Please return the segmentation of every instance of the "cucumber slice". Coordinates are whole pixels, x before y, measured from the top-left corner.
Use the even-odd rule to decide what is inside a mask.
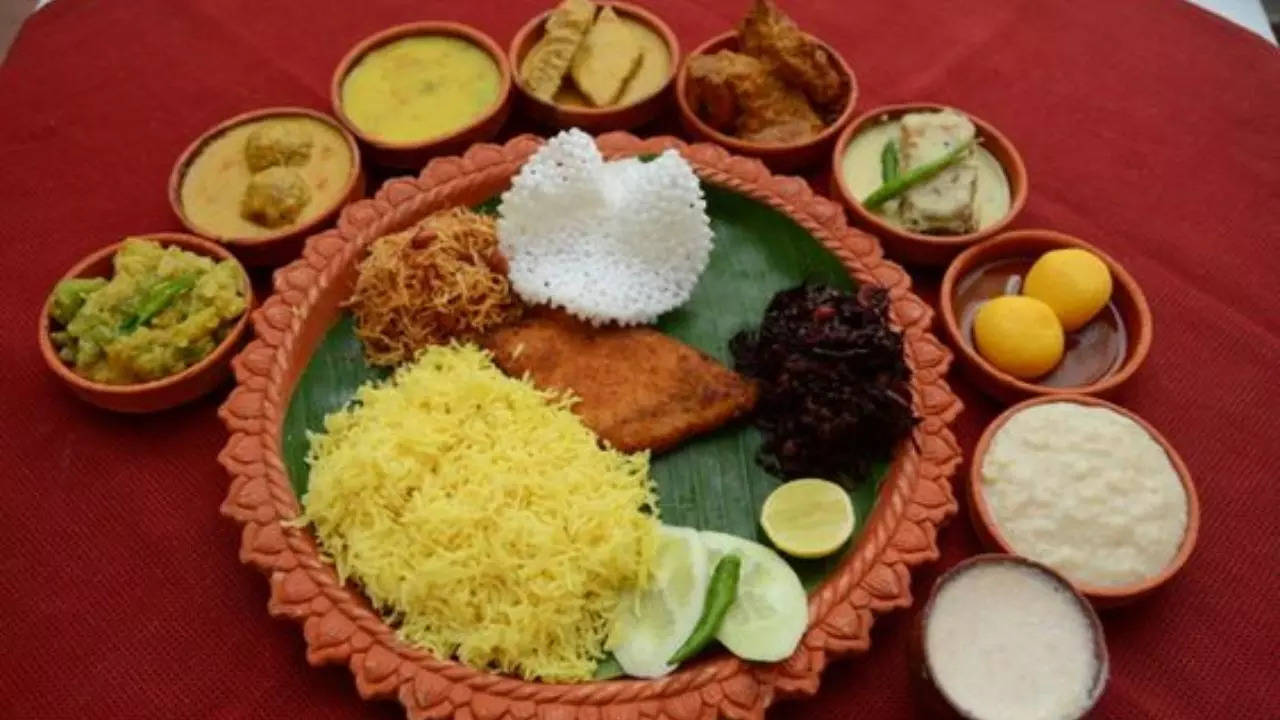
[[[634,677],[647,678],[661,677],[675,668],[667,662],[690,634],[701,616],[710,573],[708,553],[695,529],[663,525],[660,531],[654,566],[648,587],[640,591],[623,591],[609,645],[617,661],[625,673]]]
[[[784,660],[793,654],[807,626],[808,620],[807,596],[795,571],[775,552],[766,546],[739,537],[711,531],[698,533],[707,549],[709,567],[713,567],[722,555],[734,552],[740,556],[742,563],[736,600],[727,613],[716,637],[726,648],[739,657],[747,660],[769,662]]]

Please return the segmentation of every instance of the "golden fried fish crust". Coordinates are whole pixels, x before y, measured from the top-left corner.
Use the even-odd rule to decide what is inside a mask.
[[[826,50],[803,33],[790,18],[783,13],[769,0],[755,0],[751,9],[743,19],[738,29],[742,52],[759,59],[771,70],[787,83],[801,89],[816,106],[831,112],[840,112],[847,93],[847,82]]]
[[[696,112],[712,126],[741,138],[758,142],[785,143],[804,139],[819,133],[824,125],[802,92],[788,86],[768,71],[764,64],[755,58],[728,50],[723,50],[711,55],[699,55],[689,59],[689,99]]]
[[[493,354],[496,365],[512,376],[527,375],[538,388],[571,391],[581,400],[572,408],[597,435],[620,451],[631,452],[647,449],[656,452],[672,448],[688,438],[719,427],[751,410],[757,399],[756,385],[699,351],[648,327],[594,327],[559,310],[540,308],[514,324],[492,331],[482,342]]]

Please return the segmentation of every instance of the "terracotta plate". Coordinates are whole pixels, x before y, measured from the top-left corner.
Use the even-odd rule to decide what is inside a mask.
[[[949,481],[962,456],[948,425],[962,409],[944,379],[952,354],[928,331],[933,312],[910,291],[910,279],[899,266],[884,260],[876,239],[848,227],[839,205],[815,195],[801,179],[771,175],[760,162],[734,156],[712,144],[687,145],[670,136],[642,140],[625,133],[608,133],[597,140],[604,154],[613,157],[651,153],[677,147],[704,181],[742,194],[791,218],[837,257],[855,279],[889,288],[892,321],[904,331],[906,358],[913,371],[913,405],[921,421],[898,451],[858,543],[810,597],[810,627],[793,657],[776,664],[746,663],[726,654],[712,655],[659,680],[612,680],[573,684],[541,684],[484,672],[432,656],[400,641],[357,589],[340,583],[331,565],[322,562],[310,529],[292,525],[300,509],[281,456],[283,422],[292,391],[314,349],[339,315],[364,245],[444,207],[477,204],[504,190],[523,162],[542,144],[540,138],[522,135],[503,145],[476,144],[464,156],[435,158],[418,177],[389,180],[374,198],[353,203],[342,212],[337,228],[309,238],[301,259],[275,272],[275,292],[251,317],[258,337],[232,362],[239,383],[219,412],[231,435],[219,459],[233,478],[221,512],[243,525],[241,559],[270,576],[269,612],[301,622],[311,664],[342,663],[350,668],[363,698],[399,698],[410,718],[499,718],[660,719],[763,718],[765,710],[778,697],[816,693],[822,669],[836,656],[867,650],[874,614],[911,604],[909,568],[937,558],[936,529],[957,509]]]

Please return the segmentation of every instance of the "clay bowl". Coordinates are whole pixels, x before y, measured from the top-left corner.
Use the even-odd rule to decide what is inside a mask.
[[[1106,645],[1104,629],[1093,607],[1064,577],[1045,565],[1016,555],[991,553],[972,556],[958,563],[940,576],[934,583],[928,599],[917,616],[912,629],[909,644],[909,658],[913,688],[918,702],[928,718],[959,718],[963,720],[979,720],[957,707],[937,683],[931,660],[926,651],[925,630],[940,591],[947,583],[976,566],[998,564],[1018,564],[1042,573],[1068,592],[1077,600],[1082,611],[1090,620],[1099,670],[1088,704],[1077,718],[1087,716],[1101,696],[1105,688],[1109,672],[1109,656]]]
[[[680,62],[680,50],[678,40],[669,26],[659,17],[640,6],[625,2],[599,2],[598,5],[612,7],[617,14],[642,23],[663,38],[667,46],[670,62],[670,68],[665,82],[660,88],[647,97],[625,105],[598,108],[556,104],[534,96],[526,88],[517,71],[513,72],[521,112],[541,124],[559,129],[577,127],[592,133],[633,129],[651,121],[663,113],[668,107],[670,88]],[[544,24],[552,11],[548,10],[531,19],[516,33],[509,46],[508,53],[511,67],[518,69],[527,53],[544,36]]]
[[[904,262],[927,265],[943,265],[968,246],[999,233],[1023,208],[1028,194],[1028,177],[1022,158],[1012,143],[990,123],[965,112],[975,125],[983,146],[1000,162],[1010,183],[1011,201],[1009,212],[996,224],[978,231],[961,235],[936,235],[913,232],[893,225],[863,208],[860,201],[846,184],[840,171],[844,155],[852,139],[863,130],[910,112],[943,110],[950,106],[933,103],[910,103],[878,107],[861,115],[850,123],[835,143],[832,158],[831,195],[841,199],[853,215],[855,223],[878,237],[889,255]]]
[[[276,266],[286,263],[298,255],[306,238],[320,228],[331,223],[345,204],[362,196],[365,190],[365,176],[360,160],[360,153],[354,138],[330,116],[306,108],[294,107],[273,107],[246,112],[224,121],[203,133],[182,152],[172,169],[168,184],[168,195],[171,208],[186,229],[195,234],[221,242],[231,249],[242,262],[250,266]],[[189,166],[209,142],[231,129],[243,124],[271,117],[299,115],[309,117],[328,125],[344,137],[353,165],[344,181],[344,191],[309,220],[283,227],[267,235],[244,237],[221,235],[194,223],[184,210],[181,194],[182,184]]]
[[[1102,587],[1079,583],[1072,584],[1097,607],[1104,608],[1125,605],[1148,595],[1167,583],[1184,565],[1197,542],[1200,520],[1200,505],[1190,472],[1172,445],[1151,425],[1135,413],[1112,403],[1089,396],[1055,395],[1030,399],[1009,408],[989,424],[978,441],[971,459],[968,480],[969,510],[972,525],[985,547],[997,552],[1016,554],[1002,535],[986,501],[982,485],[981,471],[985,455],[996,433],[1015,414],[1032,406],[1052,402],[1068,402],[1109,409],[1130,418],[1145,430],[1167,454],[1182,483],[1187,499],[1188,520],[1185,533],[1177,552],[1169,564],[1159,573],[1142,581],[1124,586]]]
[[[720,145],[737,154],[759,159],[772,170],[778,172],[789,172],[813,166],[825,159],[837,136],[853,117],[858,91],[856,76],[846,60],[833,48],[816,37],[808,36],[823,47],[836,64],[838,70],[848,78],[849,92],[843,112],[819,134],[801,142],[785,144],[767,144],[743,140],[716,130],[702,120],[694,111],[688,100],[688,66],[690,58],[723,50],[738,50],[738,32],[731,30],[711,38],[693,51],[682,63],[676,81],[676,96],[682,127],[695,138],[708,140]]]
[[[112,385],[90,381],[74,373],[59,357],[50,337],[49,298],[42,306],[38,326],[38,342],[42,356],[52,372],[76,395],[90,404],[109,410],[128,413],[146,413],[175,407],[208,393],[230,377],[230,361],[246,336],[254,298],[249,277],[241,265],[244,281],[246,309],[221,343],[204,359],[179,373],[149,382],[127,385]],[[181,233],[154,233],[137,237],[221,260],[230,259],[240,264],[225,247],[201,238]],[[112,273],[112,258],[124,243],[119,242],[95,251],[74,265],[60,280],[83,277],[110,277]]]
[[[1114,259],[1093,245],[1072,236],[1049,230],[1020,230],[1006,233],[969,248],[954,259],[944,274],[939,295],[939,307],[945,334],[958,356],[962,370],[981,390],[1002,401],[1010,403],[1034,396],[1094,395],[1107,396],[1128,380],[1146,359],[1152,341],[1153,323],[1150,307],[1136,280]],[[1002,259],[1024,257],[1032,259],[1047,251],[1061,248],[1081,248],[1094,253],[1107,264],[1113,279],[1112,303],[1118,312],[1127,337],[1125,357],[1118,368],[1096,382],[1075,387],[1057,387],[1020,379],[998,369],[979,354],[968,333],[962,328],[959,308],[955,304],[957,286],[977,269]]]
[[[335,115],[362,143],[369,158],[380,164],[395,168],[419,170],[433,156],[459,152],[474,143],[490,139],[499,131],[510,112],[512,73],[505,56],[494,40],[479,30],[459,23],[435,21],[422,21],[395,26],[376,33],[362,40],[349,50],[335,69],[331,83],[331,100]],[[450,35],[466,40],[486,51],[497,65],[500,75],[499,96],[488,109],[469,124],[446,134],[414,141],[395,141],[384,139],[361,130],[344,111],[341,95],[342,83],[351,70],[368,52],[392,41],[417,35]]]

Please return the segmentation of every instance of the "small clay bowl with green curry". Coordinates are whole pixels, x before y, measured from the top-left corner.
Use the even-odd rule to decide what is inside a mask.
[[[511,70],[500,47],[485,33],[460,23],[428,21],[401,25],[383,30],[357,43],[337,65],[331,81],[331,100],[336,117],[359,138],[371,160],[393,168],[419,170],[433,156],[462,153],[468,146],[494,138],[506,119],[511,108]]]
[[[38,326],[38,344],[47,366],[76,396],[97,407],[124,413],[147,413],[175,407],[207,394],[229,378],[231,359],[246,337],[254,298],[249,277],[243,265],[222,245],[191,235],[179,233],[157,233],[132,237],[91,253],[65,273],[42,306]]]
[[[176,162],[168,182],[171,207],[184,226],[193,233],[223,243],[249,266],[279,266],[297,257],[306,238],[320,228],[331,223],[345,204],[364,195],[365,177],[355,139],[334,118],[306,108],[276,107],[247,112],[229,119],[208,130],[191,143]]]
[[[520,101],[520,111],[541,124],[558,129],[577,127],[593,133],[633,129],[654,120],[671,106],[671,92],[680,60],[680,46],[674,32],[661,18],[640,6],[626,2],[593,2],[597,10],[594,23],[605,22],[630,35],[637,58],[628,77],[620,83],[609,84],[609,78],[603,78],[605,88],[588,92],[579,87],[575,74],[587,81],[581,70],[591,64],[579,61],[579,55],[592,50],[597,44],[606,51],[615,51],[619,44],[605,32],[605,37],[582,45],[590,46],[587,50],[579,49],[575,55],[574,68],[566,71],[555,88],[544,86],[541,93],[524,77],[530,53],[545,42],[547,22],[554,12],[565,12],[553,7],[531,18],[516,34],[510,44],[508,52]]]

